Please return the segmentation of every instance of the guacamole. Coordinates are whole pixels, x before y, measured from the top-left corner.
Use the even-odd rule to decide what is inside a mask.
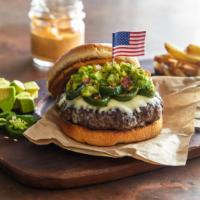
[[[148,72],[140,67],[133,64],[124,62],[118,63],[114,62],[114,63],[109,62],[103,65],[89,65],[80,67],[78,71],[72,75],[67,83],[66,88],[66,97],[69,101],[79,96],[82,96],[84,100],[93,105],[98,106],[106,106],[110,99],[113,98],[119,101],[128,101],[135,97],[136,95],[140,95],[150,97],[155,97],[155,88],[151,79]]]

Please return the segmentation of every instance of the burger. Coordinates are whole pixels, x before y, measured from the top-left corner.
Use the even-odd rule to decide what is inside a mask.
[[[102,44],[86,44],[77,47],[68,52],[60,58],[49,72],[48,77],[48,89],[50,93],[56,100],[56,106],[58,110],[60,119],[58,123],[63,133],[75,140],[79,142],[97,146],[110,146],[122,143],[129,143],[141,141],[149,139],[158,135],[162,128],[162,101],[158,93],[155,89],[150,73],[141,68],[137,58],[123,57],[118,57],[112,60],[112,50],[111,46]]]

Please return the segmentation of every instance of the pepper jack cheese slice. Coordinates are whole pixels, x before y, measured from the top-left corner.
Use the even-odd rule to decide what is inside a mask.
[[[87,103],[88,102],[85,102],[81,96],[78,97],[72,100],[67,100],[65,96],[66,96],[64,92],[61,97],[57,103],[58,106],[60,107],[64,106],[65,108],[70,107],[75,107],[76,109],[80,109],[82,108],[86,110],[89,109],[96,111],[97,110],[100,112],[109,112],[107,111],[118,109],[128,114],[132,114],[133,112],[133,110],[137,109],[139,112],[140,107],[143,107],[147,105],[147,104],[158,105],[160,104],[160,97],[158,93],[153,97],[147,97],[139,95],[138,95],[131,100],[129,101],[123,102],[123,103],[112,98],[106,107],[102,107],[100,108]]]

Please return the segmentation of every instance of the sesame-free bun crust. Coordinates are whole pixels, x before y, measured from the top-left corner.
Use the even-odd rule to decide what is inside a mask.
[[[85,44],[72,49],[57,60],[55,64],[50,70],[48,74],[48,89],[50,93],[53,97],[56,97],[62,93],[64,89],[67,82],[72,74],[76,72],[81,66],[92,64],[103,64],[107,62],[112,61],[112,49],[111,45],[107,44]],[[123,61],[131,63],[135,63],[139,65],[137,58],[136,58],[119,57],[114,60],[117,62]]]
[[[123,131],[103,130],[94,130],[78,125],[70,123],[67,123],[61,120],[60,121],[60,127],[64,134],[65,134],[75,140],[82,143],[85,143],[96,146],[111,146],[122,143],[130,143],[137,142],[149,139],[154,137],[161,133],[162,125],[162,118],[161,116],[158,120],[150,124],[143,127],[130,130]]]

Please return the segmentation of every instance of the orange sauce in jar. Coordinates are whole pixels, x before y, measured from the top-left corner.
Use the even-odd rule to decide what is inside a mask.
[[[64,14],[62,8],[62,13],[58,14],[58,10],[56,10],[56,15],[51,13],[50,11],[46,12],[46,8],[44,13],[34,12],[32,11],[30,16],[31,20],[31,47],[33,59],[38,61],[53,63],[61,56],[66,52],[75,47],[79,45],[84,43],[84,37],[85,25],[83,20],[84,14],[82,11],[78,13],[76,9],[72,10],[68,14],[69,10],[68,8]],[[75,12],[75,14],[72,13]]]
[[[49,62],[55,62],[57,58],[64,54],[64,53],[72,48],[81,44],[84,42],[84,37],[83,33],[74,31],[69,28],[64,30],[61,32],[55,28],[52,28],[51,26],[44,28],[39,28],[35,27],[32,32],[31,35],[31,40],[32,52],[33,56],[39,59],[51,61]]]

